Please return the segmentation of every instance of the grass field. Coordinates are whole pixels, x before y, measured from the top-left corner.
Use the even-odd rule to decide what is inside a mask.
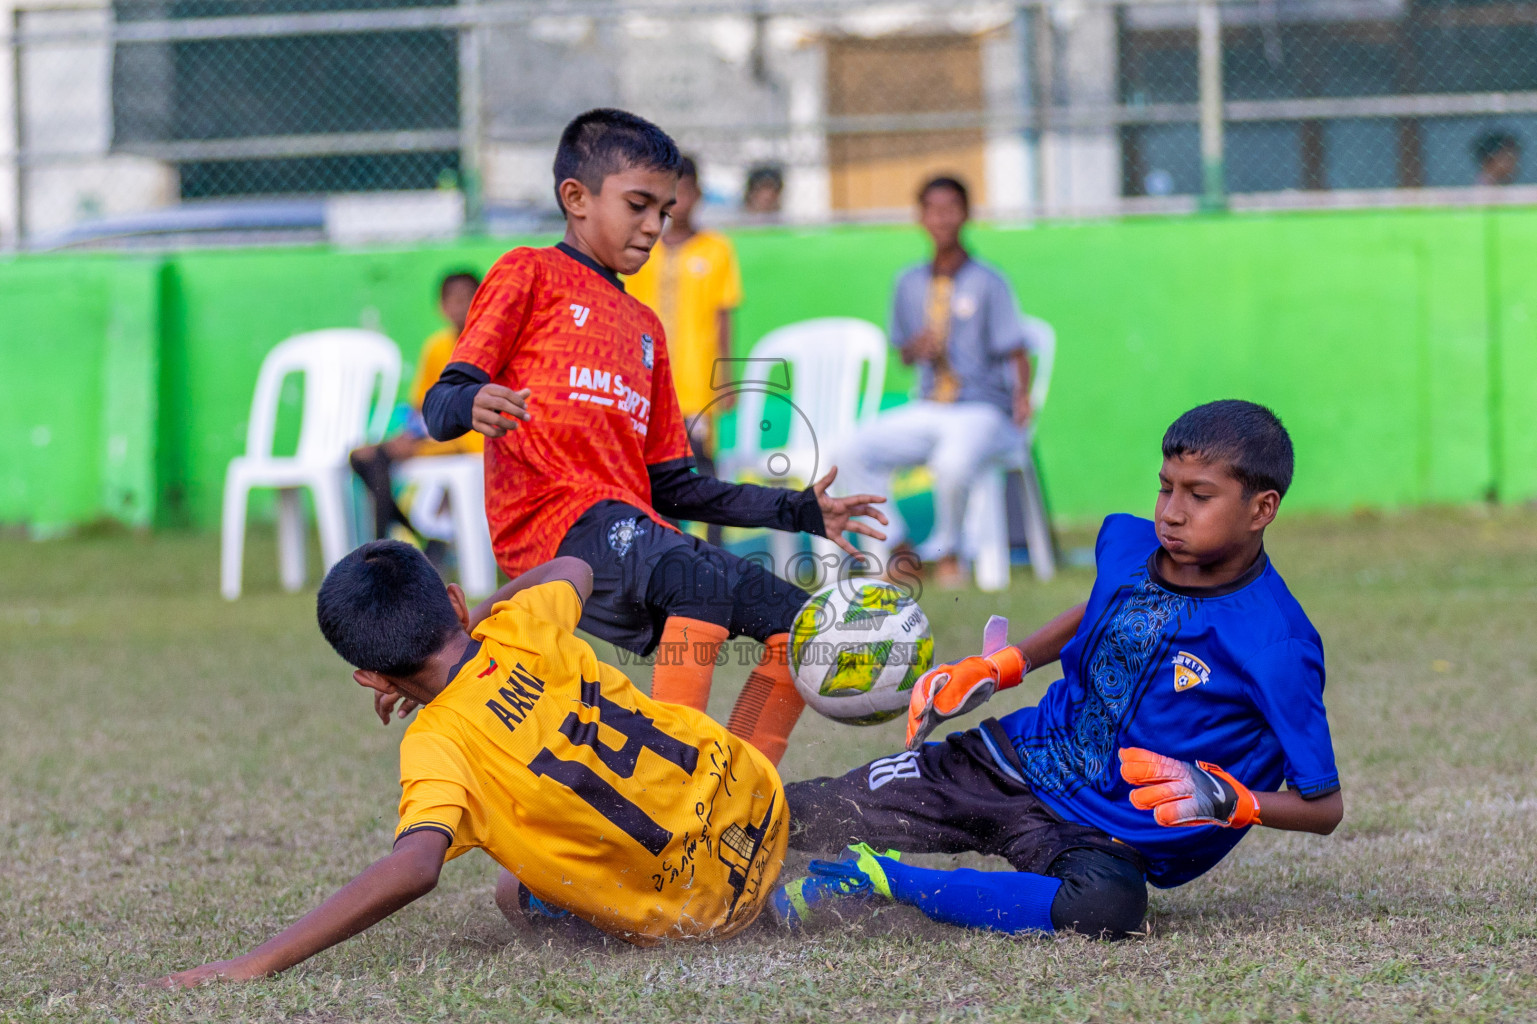
[[[1537,513],[1463,511],[1397,517],[1284,520],[1269,548],[1325,638],[1331,676],[1327,693],[1348,808],[1345,823],[1332,838],[1255,831],[1220,868],[1184,888],[1153,895],[1149,937],[1110,945],[1067,939],[1006,939],[945,929],[901,908],[798,938],[759,928],[730,943],[640,950],[554,931],[518,932],[492,906],[493,864],[477,853],[448,865],[439,890],[369,933],[270,981],[176,994],[140,988],[141,979],[241,952],[294,918],[388,849],[396,797],[394,750],[402,727],[383,728],[313,625],[313,596],[277,593],[270,540],[248,554],[248,598],[228,605],[216,596],[216,540],[205,537],[99,537],[39,544],[0,540],[0,696],[7,722],[0,748],[0,1020],[622,1021],[1235,1020],[1537,1020]],[[1007,597],[928,595],[942,658],[969,652],[988,611],[1005,609],[1020,630],[1086,595],[1092,574],[1072,569],[1047,587],[1021,575]],[[788,779],[846,769],[900,745],[900,723],[860,730],[807,718],[783,768]],[[732,664],[716,677],[721,718],[747,669]],[[998,704],[1013,707],[1056,677],[1042,671]]]

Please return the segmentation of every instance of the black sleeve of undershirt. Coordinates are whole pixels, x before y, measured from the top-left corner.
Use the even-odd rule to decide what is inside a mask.
[[[489,375],[471,363],[452,362],[447,365],[437,381],[428,391],[423,401],[422,414],[431,438],[441,441],[454,440],[473,429],[473,409],[475,397],[481,387],[490,381]]]
[[[695,473],[693,458],[682,458],[648,466],[653,504],[656,510],[671,518],[739,527],[763,527],[823,536],[825,528],[817,498],[810,488],[801,491],[728,482]]]

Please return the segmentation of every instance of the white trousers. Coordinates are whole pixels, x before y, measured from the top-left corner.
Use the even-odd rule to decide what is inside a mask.
[[[918,550],[924,561],[962,554],[962,531],[969,492],[981,471],[1023,444],[1023,434],[1006,413],[986,402],[939,403],[919,400],[881,414],[837,446],[835,463],[840,469],[835,487],[838,494],[869,492],[890,495],[891,474],[895,469],[926,464],[934,477],[935,524],[933,532]],[[886,531],[889,544],[905,538],[907,530],[892,500],[883,509],[892,521]]]

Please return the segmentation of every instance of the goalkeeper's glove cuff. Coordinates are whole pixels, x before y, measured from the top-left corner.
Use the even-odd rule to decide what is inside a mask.
[[[1223,800],[1219,805],[1217,816],[1226,827],[1240,828],[1261,823],[1259,804],[1256,796],[1245,786],[1221,766],[1198,760],[1196,766],[1204,771],[1224,792]]]
[[[1017,646],[1010,645],[984,658],[998,671],[998,689],[1006,689],[1018,685],[1030,669],[1029,660]]]

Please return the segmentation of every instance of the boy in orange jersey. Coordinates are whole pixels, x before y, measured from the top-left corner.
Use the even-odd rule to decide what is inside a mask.
[[[486,502],[498,562],[510,577],[559,554],[582,557],[595,571],[594,594],[583,610],[582,629],[642,655],[662,646],[653,678],[653,699],[705,710],[719,648],[733,634],[763,641],[765,650],[727,725],[778,764],[803,705],[791,680],[785,651],[792,620],[809,595],[765,569],[670,527],[666,518],[804,532],[831,538],[857,557],[844,532],[884,536],[856,515],[886,523],[873,494],[834,498],[826,493],[836,469],[802,492],[727,483],[695,473],[660,321],[653,311],[627,294],[619,276],[639,271],[661,234],[674,199],[682,157],[671,139],[653,124],[623,111],[599,109],[578,116],[563,132],[555,162],[556,193],[568,222],[564,241],[552,248],[517,248],[496,262],[478,293],[449,366],[428,395],[423,410],[431,435],[443,441],[475,429],[486,436]]]
[[[720,361],[731,357],[732,314],[741,301],[741,281],[735,253],[730,240],[718,232],[698,228],[692,216],[702,197],[695,160],[684,156],[682,161],[676,199],[667,227],[644,266],[625,281],[630,294],[656,311],[664,326],[675,384],[698,473],[715,477],[715,418],[733,404],[734,394],[714,390],[731,384],[729,380],[715,381],[715,370]],[[721,544],[722,527],[710,523],[706,538],[713,544]]]
[[[520,576],[471,613],[457,584],[443,585],[424,555],[400,541],[373,541],[355,550],[330,570],[316,600],[320,629],[340,655],[357,667],[355,681],[394,701],[404,697],[424,706],[401,741],[401,798],[394,850],[297,922],[247,954],[160,979],[169,988],[218,979],[248,980],[280,972],[380,921],[433,889],[445,861],[480,847],[502,866],[495,899],[510,920],[571,915],[639,946],[670,939],[726,938],[749,925],[766,903],[784,857],[788,828],[782,784],[765,757],[700,712],[651,701],[572,633],[592,586],[592,571],[578,559],[559,558]]]

